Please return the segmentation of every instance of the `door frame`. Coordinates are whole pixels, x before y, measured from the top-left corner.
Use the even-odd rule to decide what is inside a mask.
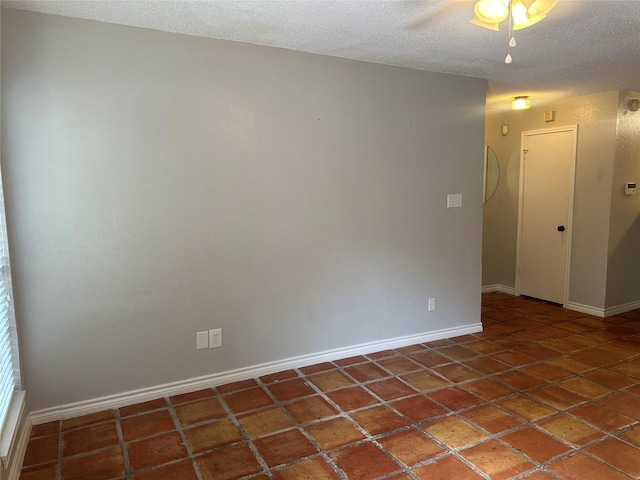
[[[563,306],[565,308],[568,302],[570,279],[571,249],[572,244],[573,222],[573,209],[575,197],[575,178],[577,158],[577,148],[578,124],[564,126],[544,129],[529,130],[521,132],[520,155],[518,209],[517,239],[516,258],[516,272],[515,287],[516,295],[520,295],[520,289],[522,225],[523,204],[525,175],[524,160],[525,151],[524,146],[525,137],[546,134],[564,132],[572,132],[572,138],[571,159],[569,186],[569,204],[568,209],[565,274]]]

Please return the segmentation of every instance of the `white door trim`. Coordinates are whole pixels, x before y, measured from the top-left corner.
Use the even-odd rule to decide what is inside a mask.
[[[572,161],[570,167],[570,183],[569,187],[570,197],[568,214],[566,252],[565,281],[563,307],[567,306],[569,293],[570,279],[570,274],[573,216],[573,209],[575,189],[575,177],[577,157],[577,146],[578,124],[559,127],[524,131],[521,134],[520,161],[518,212],[516,264],[515,290],[517,295],[520,295],[520,279],[522,222],[524,187],[524,168],[522,168],[524,163],[524,145],[525,137],[544,134],[563,132],[572,132]]]

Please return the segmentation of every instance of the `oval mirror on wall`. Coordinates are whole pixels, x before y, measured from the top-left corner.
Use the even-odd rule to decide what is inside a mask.
[[[483,203],[486,203],[494,194],[498,186],[500,171],[498,160],[496,154],[489,146],[485,145],[484,160],[484,190]]]

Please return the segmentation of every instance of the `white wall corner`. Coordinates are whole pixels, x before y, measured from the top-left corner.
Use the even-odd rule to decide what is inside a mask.
[[[499,284],[490,285],[482,286],[482,293],[491,293],[498,292],[512,295],[516,295],[515,288]]]

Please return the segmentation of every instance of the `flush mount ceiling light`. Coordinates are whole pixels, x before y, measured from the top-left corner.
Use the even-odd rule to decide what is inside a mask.
[[[515,97],[511,104],[512,109],[515,110],[520,110],[529,109],[531,106],[531,102],[528,97],[529,96],[518,96],[516,97]]]
[[[556,5],[558,0],[477,0],[474,7],[474,17],[470,22],[475,25],[495,31],[499,31],[499,24],[508,18],[509,40],[509,47],[516,47],[516,42],[512,32],[535,24],[544,19],[549,11]],[[507,54],[504,62],[508,64],[512,62],[511,54]]]

